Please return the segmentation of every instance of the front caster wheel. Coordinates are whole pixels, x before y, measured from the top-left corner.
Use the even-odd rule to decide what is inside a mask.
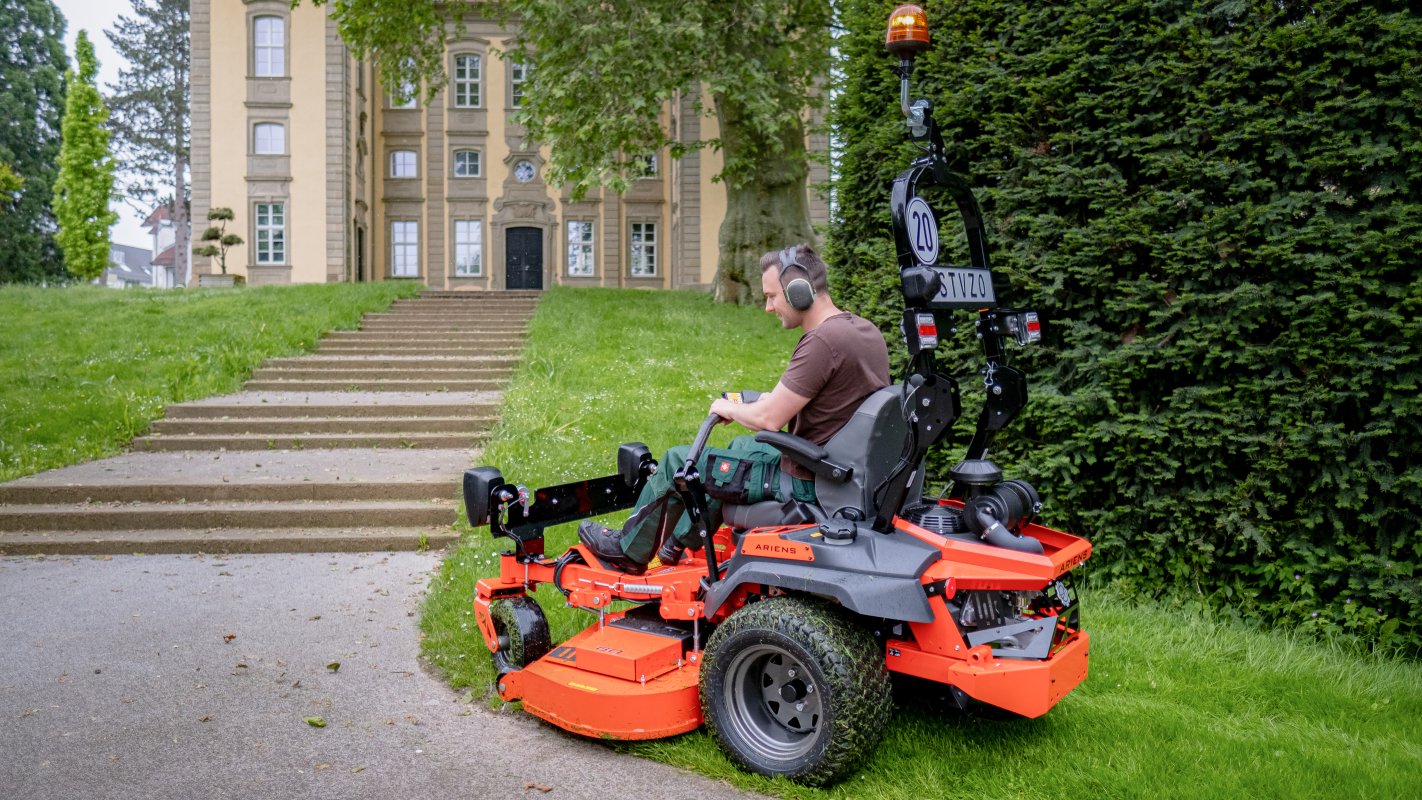
[[[745,769],[771,776],[784,776],[809,785],[828,785],[844,777],[872,754],[882,736],[892,704],[891,687],[881,651],[870,634],[827,602],[795,597],[778,597],[743,607],[719,626],[707,644],[700,698],[708,727],[726,753]]]
[[[489,609],[498,643],[498,649],[492,654],[497,675],[501,676],[520,669],[545,655],[551,648],[551,639],[545,615],[536,601],[526,595],[495,601]]]

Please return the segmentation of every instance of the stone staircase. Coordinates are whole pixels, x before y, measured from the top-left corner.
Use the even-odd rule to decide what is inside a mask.
[[[270,359],[237,394],[171,406],[126,455],[0,483],[0,553],[56,553],[349,551],[438,547],[452,540],[460,476],[497,417],[502,390],[512,372],[538,292],[427,292],[417,299],[396,302],[387,313],[367,314],[359,330],[329,333],[312,356]]]

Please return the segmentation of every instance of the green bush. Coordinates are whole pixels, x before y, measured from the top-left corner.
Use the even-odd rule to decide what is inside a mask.
[[[1422,516],[1422,329],[1415,318],[1422,309],[1422,19],[1404,3],[1193,2],[959,0],[925,3],[935,42],[917,66],[915,95],[932,99],[957,169],[980,189],[1002,301],[1039,309],[1045,318],[1046,346],[1020,357],[1032,380],[1028,410],[1000,437],[994,459],[1038,484],[1049,501],[1049,520],[1093,539],[1095,571],[1150,596],[1184,589],[1249,618],[1362,636],[1366,641],[1416,652],[1422,645],[1419,520]],[[887,327],[896,324],[899,304],[888,217],[888,186],[912,155],[897,114],[897,79],[882,45],[886,3],[848,0],[840,46],[848,61],[833,118],[845,143],[836,195],[841,213],[829,235],[838,296]],[[954,342],[943,359],[963,380],[976,360],[966,342]],[[965,417],[976,417],[975,396],[965,390]]]

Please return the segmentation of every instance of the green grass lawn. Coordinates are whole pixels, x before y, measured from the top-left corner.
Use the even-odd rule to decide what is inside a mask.
[[[87,286],[62,288],[0,287],[0,481],[118,453],[170,404],[235,391],[267,357],[311,351],[323,332],[336,328],[354,328],[364,312],[387,307],[395,298],[418,293],[419,285],[393,282],[204,290],[120,291]]]
[[[905,693],[883,744],[857,775],[826,791],[739,773],[703,731],[652,743],[605,745],[692,769],[752,790],[793,798],[1177,798],[1422,797],[1422,665],[1332,648],[1283,631],[1257,630],[1190,611],[1135,604],[1092,582],[1087,563],[1083,622],[1094,638],[1089,680],[1042,719],[1007,721],[935,710],[913,693]],[[532,324],[525,361],[507,398],[502,421],[480,463],[499,466],[508,480],[535,486],[612,473],[618,443],[645,441],[658,457],[666,446],[690,441],[713,396],[724,389],[772,387],[797,337],[759,309],[724,307],[699,294],[559,289],[547,293]],[[497,572],[496,554],[505,548],[480,529],[467,534],[449,554],[428,598],[422,621],[425,655],[476,700],[491,698],[492,668],[469,607],[476,579]],[[591,623],[591,615],[563,607],[561,595],[547,588],[538,595],[558,639]],[[574,525],[548,530],[548,552],[559,552],[575,540]]]

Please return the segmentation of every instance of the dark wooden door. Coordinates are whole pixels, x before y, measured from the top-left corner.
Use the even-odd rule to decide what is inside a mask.
[[[506,230],[506,268],[507,272],[506,289],[541,289],[543,272],[542,232],[540,228],[518,227]]]

